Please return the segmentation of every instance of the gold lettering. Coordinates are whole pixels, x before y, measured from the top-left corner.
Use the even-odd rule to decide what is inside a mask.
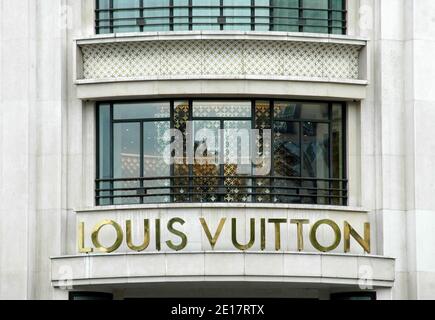
[[[110,220],[105,220],[98,224],[97,224],[93,230],[92,235],[91,234],[92,241],[96,249],[102,252],[109,253],[110,253],[116,250],[121,246],[123,239],[123,232],[120,225],[115,222],[116,221]],[[115,241],[113,245],[109,247],[104,247],[99,241],[99,233],[102,228],[107,225],[111,226],[115,229],[117,236]]]
[[[211,246],[213,250],[221,233],[223,228],[226,221],[226,217],[221,219],[217,229],[214,236],[212,236],[207,224],[204,218],[200,218],[200,221],[203,228]]]
[[[183,219],[179,218],[172,218],[168,223],[167,227],[169,232],[180,237],[181,238],[181,242],[179,245],[175,245],[171,240],[166,241],[167,246],[171,249],[177,251],[183,250],[187,245],[187,236],[182,232],[176,229],[175,230],[173,226],[176,222],[182,225],[184,225],[185,221]]]
[[[268,221],[269,223],[273,223],[275,226],[275,250],[278,251],[281,249],[281,237],[280,233],[281,229],[281,224],[283,223],[287,223],[287,219],[269,219]]]
[[[344,223],[344,252],[346,253],[350,252],[350,237],[352,236],[360,245],[364,250],[365,252],[370,253],[371,249],[370,248],[370,223],[365,223],[364,226],[364,239],[360,236],[352,226],[346,221]]]
[[[309,224],[310,221],[306,219],[293,219],[289,222],[292,224],[296,224],[297,228],[297,250],[299,251],[303,251],[304,249],[303,230],[303,225],[305,224]]]
[[[85,226],[84,222],[80,222],[78,228],[78,243],[79,253],[88,253],[93,252],[93,249],[91,248],[85,248],[84,233]]]
[[[132,239],[132,235],[131,220],[127,220],[126,223],[126,232],[127,244],[130,249],[139,252],[144,251],[149,246],[150,240],[150,234],[149,219],[144,219],[144,240],[141,246],[135,246],[133,243]]]
[[[260,220],[261,224],[261,249],[263,252],[266,248],[266,219],[263,218]]]
[[[156,236],[155,234],[156,246],[156,250],[159,251],[161,250],[161,230],[160,219],[156,219],[155,222]]]
[[[244,245],[238,243],[237,238],[237,220],[236,218],[232,218],[232,242],[235,247],[240,250],[245,251],[249,249],[254,245],[255,239],[255,219],[251,218],[250,221],[250,240],[248,244]]]
[[[341,239],[341,234],[340,230],[338,226],[334,221],[327,219],[323,220],[321,220],[315,223],[311,229],[310,234],[310,240],[313,246],[313,247],[322,252],[328,252],[333,250],[337,248],[340,243]],[[333,244],[327,247],[321,246],[317,239],[317,230],[322,224],[328,225],[333,229],[335,237],[335,240]]]

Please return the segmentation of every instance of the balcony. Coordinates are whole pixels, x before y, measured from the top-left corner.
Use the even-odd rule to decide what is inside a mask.
[[[79,97],[85,99],[99,99],[112,97],[163,96],[186,94],[193,95],[214,94],[262,96],[270,95],[281,96],[327,97],[345,99],[365,99],[365,86],[368,78],[366,70],[366,53],[367,41],[346,36],[280,32],[188,31],[178,32],[132,33],[99,35],[89,38],[76,40],[76,68],[75,80],[79,90]]]

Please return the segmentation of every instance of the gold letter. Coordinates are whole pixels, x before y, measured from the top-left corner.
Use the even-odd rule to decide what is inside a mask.
[[[121,228],[119,224],[112,220],[105,220],[100,223],[96,225],[92,233],[92,241],[96,249],[102,252],[109,253],[113,252],[119,248],[122,242],[123,238],[123,233]],[[114,244],[110,247],[105,247],[100,244],[98,237],[100,230],[107,225],[112,225],[115,230],[117,234],[117,236]]]
[[[156,219],[155,221],[156,237],[156,250],[159,251],[161,250],[161,236],[160,223],[160,219]]]
[[[80,222],[79,224],[78,231],[78,243],[79,253],[88,253],[93,252],[93,249],[91,248],[85,248],[84,245],[84,230],[85,226],[84,222]]]
[[[126,223],[126,230],[127,244],[130,249],[136,251],[140,252],[145,250],[149,245],[150,241],[149,223],[149,219],[144,219],[144,240],[143,244],[139,246],[135,246],[133,243],[132,239],[131,220],[127,220]]]
[[[260,220],[261,224],[261,250],[264,251],[266,247],[266,226],[265,228],[266,219],[263,218]]]
[[[281,249],[281,245],[280,226],[281,223],[286,223],[287,221],[287,219],[269,219],[268,222],[270,223],[274,223],[275,225],[275,250],[278,251]]]
[[[214,237],[213,238],[206,222],[204,218],[200,218],[200,221],[203,228],[207,237],[212,248],[213,251],[214,249],[214,248],[220,235],[226,221],[226,217],[221,219],[216,232],[215,233]]]
[[[361,246],[363,248],[365,252],[370,253],[370,223],[365,223],[364,226],[364,239],[357,233],[347,221],[345,221],[344,224],[344,252],[347,253],[350,251],[350,236],[352,236]]]
[[[180,223],[182,226],[185,222],[183,219],[179,218],[174,218],[169,221],[167,226],[168,230],[169,231],[175,235],[179,236],[182,240],[180,244],[178,245],[174,245],[171,240],[166,241],[167,246],[171,249],[176,250],[174,251],[179,251],[185,248],[187,244],[187,239],[186,235],[182,232],[173,228],[173,224],[176,223]]]
[[[238,249],[244,251],[249,249],[254,245],[255,239],[255,219],[251,218],[250,221],[250,240],[248,244],[244,245],[239,244],[237,241],[237,222],[236,218],[232,218],[232,241],[234,246]]]
[[[309,224],[309,220],[305,219],[293,219],[289,222],[292,224],[296,224],[297,226],[297,245],[298,251],[303,251],[304,249],[303,230],[303,225],[305,224]]]
[[[328,252],[333,250],[337,248],[341,240],[341,234],[340,230],[338,226],[335,222],[331,220],[325,219],[326,220],[321,220],[315,223],[312,228],[310,232],[310,240],[313,246],[313,247],[322,252]],[[319,244],[317,240],[316,235],[318,227],[322,225],[323,224],[325,224],[330,226],[333,230],[335,235],[335,239],[334,243],[330,246],[329,247],[325,247]]]

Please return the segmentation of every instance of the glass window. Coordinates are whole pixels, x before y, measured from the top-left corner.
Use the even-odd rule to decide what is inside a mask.
[[[292,102],[286,101],[288,102],[275,102],[274,107],[275,118],[280,119],[300,119],[311,120],[309,119],[318,120],[329,120],[329,108],[327,103],[312,103]]]
[[[147,178],[162,177],[170,177],[170,164],[165,159],[167,146],[170,142],[165,135],[170,128],[170,123],[166,121],[155,121],[151,122],[143,122],[143,177]],[[170,179],[152,179],[150,180],[145,180],[144,183],[148,191],[148,196],[144,198],[144,202],[168,202],[170,198],[167,196],[170,192]],[[155,196],[150,196],[154,194]]]
[[[257,100],[248,101],[236,100],[180,100],[149,102],[101,103],[98,108],[98,158],[97,201],[98,205],[177,202],[241,202],[302,203],[332,205],[346,205],[347,195],[345,136],[345,108],[342,103],[320,102]],[[170,149],[171,143],[179,149]]]
[[[99,108],[98,117],[98,133],[99,137],[98,144],[98,156],[99,170],[98,174],[100,178],[104,179],[108,179],[112,178],[111,153],[111,111],[110,104],[101,104]],[[96,185],[103,190],[111,188],[111,182],[101,182]],[[105,198],[101,200],[101,204],[106,205],[110,204],[110,198]],[[101,196],[111,196],[110,192],[101,191]]]
[[[168,118],[170,115],[170,106],[169,102],[151,102],[147,103],[118,103],[114,104],[113,111],[113,116],[115,120],[123,120],[143,118]]]
[[[142,15],[144,18],[144,22],[142,27],[144,31],[169,31],[170,29],[169,24],[170,26],[170,17],[169,0],[148,0],[144,2],[144,7]]]
[[[174,31],[181,30],[189,30],[189,9],[188,4],[189,6],[189,0],[174,0],[173,3],[174,6],[173,11],[173,29]]]
[[[97,0],[96,32],[100,33],[158,31],[203,30],[231,30],[246,31],[250,30],[263,31],[304,32],[346,34],[346,14],[345,1],[339,0],[189,0]]]
[[[223,29],[226,30],[235,30],[244,31],[251,30],[251,0],[224,0],[223,3],[224,4],[223,15],[226,20]]]
[[[304,32],[321,33],[328,33],[328,1],[322,0],[303,0],[304,11],[302,16],[303,30]]]
[[[140,137],[140,123],[115,123],[113,126],[113,179],[124,179],[140,177],[141,158]],[[141,187],[139,181],[133,181],[126,180],[122,181],[114,181],[114,189],[123,189],[115,192],[114,195],[116,196],[114,204],[130,204],[139,203],[139,198],[135,197],[137,188]],[[131,191],[125,189],[134,189]]]
[[[300,31],[299,28],[299,0],[273,0],[272,3],[273,3],[272,14],[272,30],[277,31],[281,31],[296,32]]]
[[[225,118],[242,117],[246,118],[251,116],[251,102],[249,101],[246,102],[242,101],[241,102],[237,101],[193,101],[193,117],[214,117]]]
[[[115,33],[132,32],[139,32],[140,28],[136,22],[140,16],[140,12],[139,8],[140,0],[124,0],[120,1],[113,1],[113,30]]]
[[[299,189],[300,185],[300,181],[286,178],[293,177],[301,177],[300,127],[300,123],[294,122],[284,122],[276,121],[274,124],[274,143],[273,147],[274,171],[274,176],[281,178],[274,181],[274,186],[276,186],[276,202],[293,203],[300,203],[301,199],[297,196],[295,191]],[[292,196],[287,195],[292,194]]]
[[[192,30],[220,30],[220,25],[218,19],[220,16],[220,0],[192,0]]]

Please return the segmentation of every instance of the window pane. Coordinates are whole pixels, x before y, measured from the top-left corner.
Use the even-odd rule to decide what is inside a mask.
[[[274,164],[274,176],[287,178],[294,177],[300,177],[301,164],[300,163],[300,124],[296,122],[275,122],[274,127],[274,146],[273,150]],[[276,179],[274,183],[275,191],[276,193],[289,194],[296,194],[298,189],[296,188],[300,187],[300,180],[290,179]],[[276,196],[276,202],[285,202],[287,203],[300,202],[300,198],[296,196]]]
[[[99,137],[98,145],[99,147],[99,170],[98,175],[100,179],[111,179],[111,164],[110,147],[111,143],[110,139],[111,135],[110,133],[111,129],[110,108],[110,104],[101,104],[99,107],[99,133],[98,131]],[[111,189],[111,183],[109,182],[99,182],[99,189]],[[99,200],[99,205],[109,205],[111,202],[110,198],[104,198]],[[99,196],[110,196],[110,192],[104,191],[106,192],[100,192]]]
[[[302,107],[301,114],[301,119],[307,119],[324,120],[328,120],[329,118],[329,108],[327,103],[304,103],[300,106]]]
[[[224,30],[238,30],[242,31],[247,30],[251,30],[251,10],[250,6],[251,4],[251,0],[224,0],[223,5],[231,8],[224,8],[223,14],[226,19],[226,23],[224,26]]]
[[[174,7],[173,11],[174,17],[174,31],[181,30],[189,30],[189,11],[188,7],[189,1],[187,0],[174,0]],[[186,6],[183,9],[182,6]]]
[[[113,10],[113,19],[114,31],[115,33],[120,32],[118,33],[127,32],[139,32],[141,27],[137,26],[136,18],[140,17],[140,9],[133,9],[134,8],[139,8],[140,0],[124,0],[122,1],[113,1],[113,9],[124,9],[122,10]],[[124,10],[126,9],[132,9],[134,10]]]
[[[304,25],[303,32],[323,33],[328,33],[328,1],[322,0],[303,0],[304,12],[303,10]],[[306,10],[308,9],[318,9],[316,10]]]
[[[298,26],[299,22],[298,17],[299,19],[299,0],[272,0],[273,8],[272,12],[273,16],[273,31],[281,31],[296,32],[300,30]]]
[[[169,24],[170,20],[169,19],[170,14],[169,5],[169,0],[149,0],[144,2],[143,18],[145,16],[145,24],[143,27],[143,31],[166,31],[170,29]]]
[[[100,11],[106,9],[110,9],[110,0],[97,0],[98,7],[96,24],[98,33],[123,32],[185,30],[212,30],[231,30],[248,31],[252,29],[260,31],[273,31],[330,33],[345,34],[345,14],[342,0],[244,0],[193,0],[189,11],[189,0],[173,0],[173,6],[171,11],[169,0],[148,0],[144,1],[136,0],[113,0],[113,11]],[[328,25],[329,14],[327,9],[332,9],[331,14],[331,25]],[[138,23],[138,18],[143,18],[144,23]],[[332,8],[327,8],[330,2]],[[139,7],[142,2],[144,7]],[[113,17],[111,22],[111,12]]]
[[[328,157],[329,153],[329,125],[327,124],[308,122],[303,122],[303,148],[302,146],[303,153],[303,157],[302,176],[306,177],[329,178],[329,173]]]
[[[114,120],[140,119],[155,118],[170,118],[170,102],[148,102],[146,103],[118,103],[114,104]]]
[[[166,177],[170,176],[170,164],[166,161],[169,160],[169,155],[165,154],[169,143],[170,142],[165,134],[170,128],[169,120],[164,122],[147,122],[143,124],[144,142],[143,148],[144,152],[143,159],[143,176],[148,178],[153,177]],[[170,179],[156,179],[154,180],[144,180],[144,188],[149,188],[158,187],[163,189],[153,189],[147,190],[147,195],[154,194],[170,194]],[[145,203],[160,202],[169,202],[170,198],[169,196],[158,196],[152,197],[147,196],[143,198]]]
[[[114,137],[113,146],[114,152],[113,157],[113,168],[114,178],[125,178],[140,177],[140,123],[117,123],[113,125],[114,131],[113,135]],[[114,188],[138,188],[140,186],[138,181],[120,181],[114,183]],[[115,198],[114,204],[128,204],[139,203],[139,198],[133,197],[127,197],[125,198]],[[117,196],[133,195],[137,194],[137,190],[132,190],[130,191],[117,191],[113,194]]]
[[[256,0],[255,3],[256,8],[254,12],[255,16],[255,30],[258,31],[269,31],[270,29],[270,0]]]
[[[97,14],[96,18],[99,20],[96,24],[97,28],[98,27],[97,31],[100,33],[109,33],[110,31],[110,27],[109,29],[110,23],[110,13],[108,9],[110,8],[110,1],[108,0],[100,0],[97,2],[98,10],[104,10],[102,11],[98,11]]]
[[[343,109],[342,105],[338,104],[334,104],[332,110],[332,164],[332,178],[337,179],[344,179],[344,151],[343,145],[344,141],[343,122]],[[344,182],[336,181],[332,183],[332,189],[345,189],[346,186]],[[332,204],[339,205],[343,204],[341,198],[332,198]],[[337,196],[345,196],[346,194],[344,192],[336,191],[331,194]]]
[[[214,176],[220,176],[219,156],[221,156],[220,151],[220,138],[219,133],[220,125],[220,121],[194,121],[193,124],[195,159],[193,167],[193,183],[194,185],[193,192],[196,193],[193,197],[193,202],[216,202],[222,198],[219,194],[219,178]]]
[[[245,202],[249,200],[247,193],[251,191],[249,187],[251,184],[251,180],[243,177],[251,175],[251,170],[252,170],[250,157],[251,149],[250,135],[251,123],[250,121],[224,121],[224,148],[223,152],[224,156],[224,184],[226,193],[224,197],[224,202]]]
[[[251,117],[251,102],[249,101],[199,101],[193,101],[193,117],[220,117],[224,118],[243,117]]]
[[[258,157],[265,159],[267,161],[271,159],[270,145],[268,149],[263,135],[265,129],[272,130],[271,104],[269,101],[255,101],[255,129],[258,129],[260,136],[256,142],[258,150]],[[256,187],[254,190],[257,195],[255,197],[255,201],[260,202],[270,202],[271,200],[270,196],[271,190],[270,188],[271,184],[271,180],[266,177],[265,178],[255,179],[254,184]],[[255,168],[260,170],[266,168],[262,165]]]
[[[193,0],[192,3],[193,7],[192,12],[193,20],[192,18],[193,24],[193,30],[219,30],[220,26],[217,22],[218,18],[220,15],[220,0]]]
[[[99,182],[97,196],[110,196],[97,202],[102,205],[119,204],[178,202],[248,202],[299,203],[345,205],[347,194],[345,145],[345,107],[340,103],[259,100],[255,101],[181,101],[148,102],[100,103],[98,111],[98,146],[99,158],[98,177],[120,181]],[[181,131],[183,150],[173,167],[169,162],[168,145],[171,141],[166,133],[171,125]],[[271,170],[263,171],[252,163],[253,151],[257,156],[256,161],[271,160]],[[254,142],[250,130],[252,126],[260,131]],[[272,129],[272,140],[265,139],[266,129]],[[193,163],[187,157],[193,153],[195,157]],[[154,178],[142,181],[139,177]],[[189,125],[192,120],[192,133]],[[175,110],[170,112],[171,104]]]
[[[304,119],[311,120],[329,120],[329,108],[327,103],[312,103],[290,102],[275,102],[274,107],[275,118],[280,119],[287,120],[285,119],[292,120]]]
[[[303,122],[302,150],[303,154],[302,169],[302,177],[315,178],[312,180],[304,180],[302,186],[306,189],[308,194],[319,195],[329,195],[325,190],[317,190],[320,189],[325,189],[329,188],[329,182],[316,179],[329,179],[329,125],[325,124],[309,122]],[[305,197],[303,200],[304,203],[312,203],[327,204],[327,198],[315,196],[316,197]]]
[[[274,166],[275,176],[294,177],[300,175],[300,134],[299,123],[295,122],[275,122],[274,127]]]
[[[187,159],[187,139],[190,139],[187,132],[187,123],[189,120],[190,110],[189,101],[174,101],[174,128],[181,131],[183,135],[183,159],[175,159],[174,170],[174,176],[176,177],[174,180],[174,185],[179,187],[174,188],[174,194],[175,192],[174,201],[177,202],[186,202],[190,201],[190,196],[187,194],[189,190],[189,178],[186,176],[189,176],[189,165]]]

